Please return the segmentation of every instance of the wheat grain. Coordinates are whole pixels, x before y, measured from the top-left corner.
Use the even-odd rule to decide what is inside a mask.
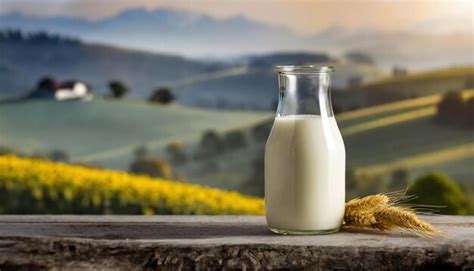
[[[349,208],[361,210],[363,210],[375,208],[388,204],[390,202],[390,198],[386,195],[382,194],[376,194],[378,195],[373,195],[361,198],[357,198],[350,201],[346,203],[346,209]]]

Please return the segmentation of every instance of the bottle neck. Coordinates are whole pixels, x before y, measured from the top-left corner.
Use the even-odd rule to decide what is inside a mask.
[[[279,95],[279,100],[277,112],[277,117],[280,117],[292,115],[318,115],[322,117],[332,117],[334,114],[331,102],[330,87],[330,73],[326,72],[320,73],[278,73]]]

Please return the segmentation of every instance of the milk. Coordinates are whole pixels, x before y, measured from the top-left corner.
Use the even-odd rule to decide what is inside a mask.
[[[343,141],[334,117],[322,117],[315,115],[292,115],[276,118],[270,135],[266,145],[265,156],[265,199],[267,223],[272,230],[282,233],[320,233],[337,231],[341,225],[344,213],[345,203],[345,150]]]

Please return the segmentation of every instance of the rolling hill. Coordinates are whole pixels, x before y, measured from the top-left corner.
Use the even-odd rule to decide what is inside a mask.
[[[388,76],[379,76],[370,81],[367,81],[357,86],[353,86],[342,92],[333,91],[332,94],[333,103],[336,107],[345,111],[371,106],[415,98],[445,93],[449,91],[458,91],[474,87],[474,66],[457,66],[419,72],[408,73],[404,75]]]
[[[354,62],[343,58],[338,58],[328,62],[322,61],[317,65],[334,65],[336,70],[331,79],[333,89],[332,93],[333,103],[336,107],[345,111],[352,109],[417,97],[427,96],[446,92],[452,90],[459,90],[474,87],[474,66],[453,67],[423,72],[418,72],[397,76],[389,76],[376,66],[370,64]],[[260,67],[251,67],[238,73],[193,82],[175,87],[177,96],[180,102],[187,105],[197,106],[246,109],[245,108],[272,110],[278,97],[277,75],[270,67],[263,65]],[[269,62],[273,65],[283,64],[286,62],[279,62],[279,58],[272,58],[272,55],[268,55],[268,60],[257,58],[252,60],[263,62]],[[363,83],[359,86],[347,86],[352,78],[361,78]],[[298,54],[294,54],[293,61],[298,60]],[[306,58],[312,56],[308,54]]]
[[[386,174],[398,168],[406,168],[417,172],[436,169],[450,163],[465,164],[469,165],[474,162],[474,154],[473,135],[472,131],[459,128],[446,127],[435,123],[432,118],[436,113],[436,104],[441,100],[441,95],[434,95],[425,97],[406,100],[345,113],[338,115],[337,119],[345,140],[348,153],[348,161],[353,161],[352,166],[358,168],[359,172],[365,172],[377,174]],[[474,172],[465,168],[464,170],[446,170],[446,172],[458,180],[471,183]],[[474,89],[463,91],[464,99],[474,97]]]
[[[416,97],[442,93],[453,90],[455,91],[474,87],[474,66],[460,66],[415,73],[411,74],[395,76],[378,79],[361,86],[360,91],[367,93],[367,103],[372,104]]]
[[[0,104],[0,146],[8,146],[27,153],[60,150],[67,151],[72,161],[96,162],[100,165],[111,167],[126,169],[131,161],[135,148],[145,145],[152,150],[159,150],[172,141],[192,141],[198,139],[203,132],[210,129],[220,131],[251,125],[269,117],[269,114],[247,112],[217,111],[187,108],[179,105],[159,106],[139,102],[97,100],[89,102],[29,101],[7,104]],[[116,157],[120,158],[117,163]]]
[[[26,34],[19,32],[20,38],[12,38],[10,33],[5,39],[0,34],[0,82],[2,86],[0,90],[0,97],[17,97],[23,95],[34,87],[39,78],[46,76],[52,76],[59,80],[67,80],[74,79],[86,82],[99,94],[103,94],[107,89],[107,85],[110,80],[121,80],[131,87],[130,96],[135,97],[148,97],[154,88],[168,82],[198,75],[217,72],[227,67],[224,65],[187,59],[179,56],[136,51],[95,44],[88,44],[75,40],[71,42],[55,36],[44,36],[40,33],[32,34]]]
[[[227,76],[212,78],[181,86],[175,88],[178,99],[180,102],[187,105],[226,108],[226,107],[243,109],[247,108],[263,110],[274,110],[274,105],[278,97],[278,93],[277,74],[273,71],[273,66],[291,63],[298,64],[304,64],[308,62],[303,62],[297,53],[291,55],[291,57],[281,57],[288,54],[283,53],[281,54],[274,54],[252,58],[253,64],[249,65],[248,69],[244,72]],[[334,65],[336,70],[331,79],[332,86],[335,91],[341,91],[347,88],[349,81],[353,78],[359,78],[364,82],[369,82],[386,76],[386,73],[375,65],[364,63],[360,63],[343,58],[336,58],[316,61],[318,54],[306,53],[304,59],[314,60],[311,62],[321,66]],[[346,104],[346,98],[344,97],[351,93],[340,93],[341,100],[336,103]],[[365,97],[362,92],[358,92],[357,95]]]
[[[127,169],[131,161],[135,148],[144,145],[151,149],[153,155],[164,156],[163,148],[170,142],[183,142],[186,147],[186,153],[192,156],[197,141],[205,130],[212,129],[223,135],[228,131],[242,131],[247,145],[243,148],[228,151],[211,159],[199,160],[192,160],[185,164],[176,166],[177,174],[186,175],[187,181],[227,189],[241,189],[242,183],[255,173],[255,169],[260,167],[258,161],[263,157],[264,141],[256,141],[251,132],[259,123],[272,121],[272,113],[239,112],[193,109],[177,105],[165,106],[155,106],[138,102],[97,100],[92,102],[67,102],[33,101],[22,103],[0,105],[0,145],[9,146],[28,152],[58,149],[68,151],[73,161],[93,162],[110,168]],[[347,152],[347,164],[359,173],[380,174],[388,177],[394,169],[407,168],[413,177],[420,173],[439,169],[444,171],[458,181],[466,183],[472,183],[474,156],[473,136],[472,131],[444,126],[435,123],[432,118],[436,111],[435,107],[441,96],[435,95],[386,104],[343,113],[336,117],[344,138]],[[474,96],[474,89],[463,92],[466,98]]]
[[[441,125],[434,122],[433,117],[436,112],[436,105],[441,99],[440,94],[424,97],[405,100],[343,113],[337,116],[338,125],[342,132],[346,147],[348,167],[356,169],[356,174],[376,174],[388,178],[393,171],[400,168],[407,169],[412,179],[425,171],[442,170],[459,182],[472,184],[474,173],[473,169],[474,159],[473,131]],[[259,164],[263,158],[264,142],[253,142],[246,148],[219,156],[213,161],[217,169],[211,172],[204,170],[198,165],[192,164],[182,169],[188,176],[196,176],[197,179],[206,180],[209,184],[229,189],[241,189],[243,183],[255,172],[255,168],[264,167]],[[464,98],[474,97],[474,89],[464,91]],[[272,119],[265,121],[272,123]]]

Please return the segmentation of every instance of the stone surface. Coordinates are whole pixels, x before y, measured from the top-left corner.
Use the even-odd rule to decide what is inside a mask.
[[[447,269],[474,270],[474,217],[436,216],[422,217],[447,232],[447,236],[434,239],[425,239],[398,233],[388,235],[384,234],[345,232],[321,236],[282,236],[271,233],[267,228],[263,217],[241,216],[0,216],[0,270],[59,269],[76,270],[91,269],[130,270],[157,269],[161,270],[192,269],[272,269],[303,268],[313,270],[351,270],[368,269],[372,270]]]

